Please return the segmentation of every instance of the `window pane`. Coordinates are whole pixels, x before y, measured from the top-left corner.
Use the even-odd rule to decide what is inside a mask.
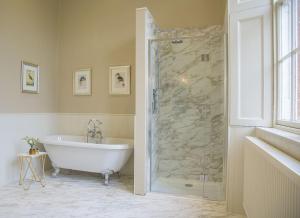
[[[291,51],[292,39],[292,24],[291,20],[292,16],[292,9],[291,4],[292,6],[292,0],[288,0],[279,7],[278,18],[278,27],[279,45],[278,49],[279,53],[279,57],[281,58],[285,56]]]
[[[291,106],[292,102],[292,95],[291,90],[292,86],[291,79],[291,58],[289,58],[285,60],[279,65],[279,75],[278,80],[279,84],[279,97],[279,115],[278,119],[283,120],[291,120],[292,118],[292,110]]]
[[[300,36],[299,38],[300,34],[300,0],[296,0],[295,3],[295,26],[296,30],[295,31],[296,35],[295,38],[296,44],[295,46],[296,48],[299,47],[300,43]]]
[[[296,55],[295,73],[296,87],[297,90],[296,91],[296,119],[298,123],[300,120],[300,55],[298,52]]]

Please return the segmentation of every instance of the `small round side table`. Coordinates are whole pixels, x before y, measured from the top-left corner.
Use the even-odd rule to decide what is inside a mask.
[[[38,154],[32,155],[31,155],[27,153],[21,153],[17,155],[18,157],[19,165],[20,167],[19,184],[23,186],[24,190],[29,190],[31,185],[33,181],[38,182],[40,183],[42,187],[45,187],[46,183],[45,182],[45,169],[44,171],[45,165],[45,161],[47,154],[46,152],[39,152]],[[34,158],[40,160],[38,161],[41,165],[41,171],[42,169],[41,175],[36,168],[35,166],[34,168],[33,162]],[[25,180],[29,170],[30,170],[31,174],[30,183],[27,185],[25,185]]]

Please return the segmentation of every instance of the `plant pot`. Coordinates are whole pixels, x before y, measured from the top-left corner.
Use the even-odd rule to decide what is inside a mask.
[[[29,154],[31,155],[35,155],[37,153],[36,149],[32,148],[29,149]]]

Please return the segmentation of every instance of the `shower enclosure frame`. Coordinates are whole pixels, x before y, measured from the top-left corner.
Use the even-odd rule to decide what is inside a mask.
[[[225,195],[224,198],[227,199],[227,164],[228,138],[228,58],[227,37],[227,33],[223,33],[223,38],[224,54],[223,52],[224,60],[223,68],[224,70],[224,80],[223,84],[224,88],[223,100],[224,102],[223,106],[224,114],[224,128],[225,126],[224,135],[224,146],[223,169],[223,187]],[[150,78],[152,70],[151,67],[151,59],[150,61],[151,55],[151,46],[152,42],[167,41],[181,40],[190,39],[196,39],[202,36],[187,36],[185,37],[180,37],[158,38],[150,38],[146,39],[147,43],[148,51],[148,82],[147,86],[148,90],[148,94],[151,93],[151,89],[149,77]],[[152,154],[152,144],[150,144],[150,139],[149,135],[147,139],[148,161],[149,165],[147,169],[147,191],[154,192],[151,187],[152,185],[151,179],[152,175],[151,171],[152,167],[151,152]],[[150,119],[152,115],[149,109],[152,105],[148,101],[148,113],[147,120],[148,134],[151,130],[151,119]],[[149,97],[150,99],[150,94]]]

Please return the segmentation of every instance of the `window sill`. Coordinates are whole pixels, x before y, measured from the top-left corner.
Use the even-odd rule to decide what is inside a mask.
[[[251,137],[247,136],[246,139],[248,143],[247,146],[254,146],[254,148],[256,148],[259,153],[256,153],[256,155],[260,153],[266,159],[274,166],[291,179],[295,181],[296,184],[300,184],[300,162],[286,154],[287,153],[283,152],[271,145],[270,145],[262,140],[255,137]]]
[[[262,140],[272,145],[285,153],[299,161],[300,161],[300,135],[293,133],[274,128],[265,128],[260,127],[256,128],[256,136]]]
[[[274,128],[289,132],[295,133],[296,134],[300,134],[300,125],[299,123],[295,123],[282,121],[277,121],[277,122],[274,126]]]

